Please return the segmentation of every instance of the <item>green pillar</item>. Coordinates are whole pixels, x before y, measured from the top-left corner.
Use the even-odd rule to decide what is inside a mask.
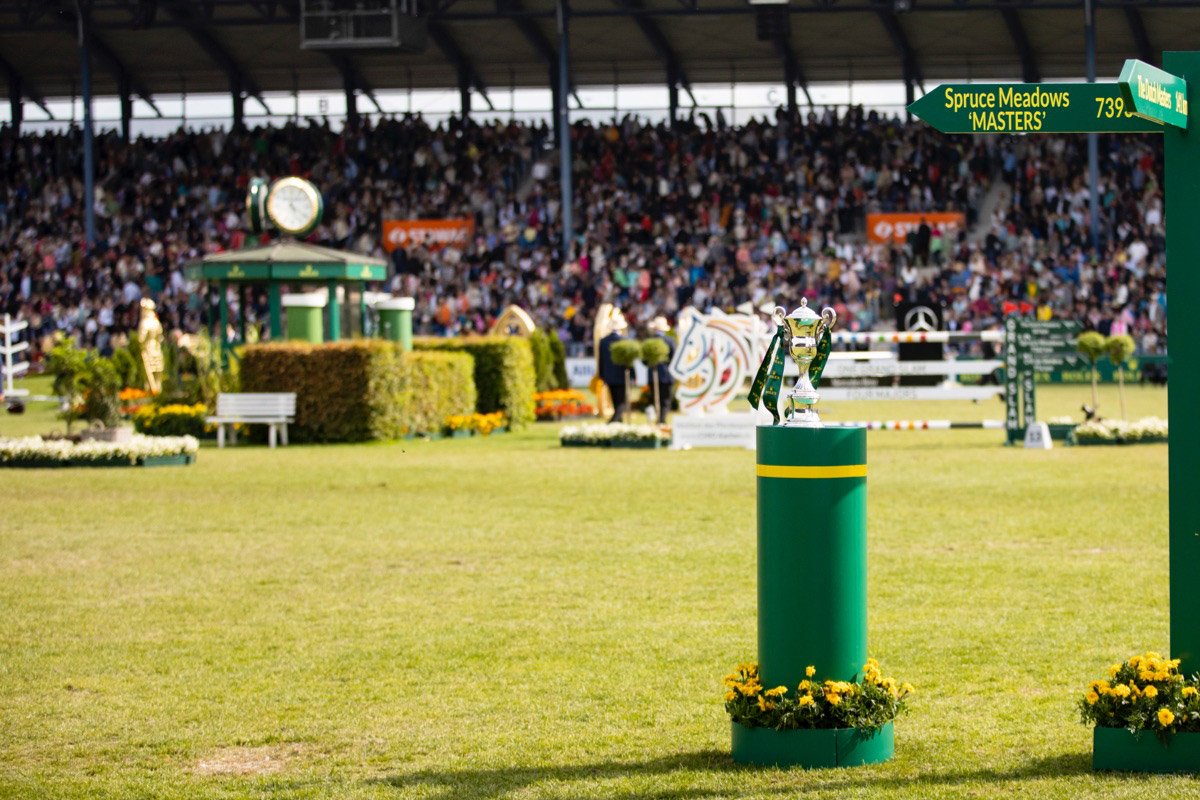
[[[239,314],[238,327],[240,344],[245,345],[247,338],[247,330],[248,316],[247,301],[248,293],[246,284],[238,284]]]
[[[269,311],[269,326],[270,336],[272,341],[279,341],[283,338],[282,317],[281,288],[279,283],[272,281],[268,287]]]
[[[1171,425],[1169,449],[1169,528],[1170,648],[1172,656],[1181,659],[1180,673],[1188,675],[1200,670],[1200,546],[1200,493],[1195,492],[1195,476],[1200,473],[1200,422],[1195,413],[1196,398],[1200,395],[1200,315],[1190,313],[1191,298],[1200,298],[1200,231],[1194,222],[1200,217],[1200,126],[1189,116],[1187,131],[1165,125],[1165,211],[1168,222],[1166,245],[1170,297],[1181,313],[1170,317],[1170,380],[1168,386],[1168,408]],[[1195,86],[1200,85],[1200,52],[1166,52],[1162,69],[1187,80],[1189,101],[1200,100]]]
[[[224,363],[227,346],[226,341],[228,322],[228,309],[227,296],[228,282],[223,280],[219,284],[220,299],[219,306],[218,337],[219,351],[222,365]]]
[[[305,294],[289,295],[283,298],[282,303],[286,309],[287,337],[288,341],[305,341],[313,343],[320,343],[324,341],[323,330],[322,311],[326,303],[325,298],[318,292],[317,294]]]
[[[757,428],[758,594],[758,662],[763,687],[787,686],[792,693],[807,678],[806,667],[815,666],[814,680],[857,681],[867,657],[866,429],[860,428],[816,428],[761,426]],[[886,761],[894,755],[894,737],[891,722],[875,732],[850,729],[783,730],[747,728],[732,722],[732,758],[739,763],[807,767],[852,766]]]
[[[360,334],[365,338],[368,333],[368,314],[369,312],[366,295],[366,282],[364,281],[359,283],[360,298],[359,301],[360,325]]]
[[[378,302],[375,307],[379,314],[380,334],[384,339],[399,342],[404,351],[411,351],[413,346],[412,341],[412,315],[415,308],[415,299],[410,297],[402,297]]]
[[[328,337],[328,341],[335,342],[340,340],[340,328],[341,324],[340,313],[340,305],[338,300],[337,287],[337,282],[334,280],[330,280],[327,285],[329,294],[328,303],[328,320],[329,326]]]
[[[758,427],[758,649],[763,686],[798,685],[805,677],[805,667],[814,665],[818,679],[855,680],[867,658],[866,515],[866,429],[859,428]]]

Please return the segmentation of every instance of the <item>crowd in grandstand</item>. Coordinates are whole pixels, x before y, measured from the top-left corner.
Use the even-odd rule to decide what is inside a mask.
[[[188,282],[183,267],[205,254],[246,244],[244,196],[250,176],[309,176],[326,194],[326,215],[313,241],[388,257],[393,267],[388,289],[417,297],[417,329],[437,334],[482,331],[512,302],[570,342],[590,342],[594,309],[613,301],[636,323],[689,306],[724,308],[832,304],[847,329],[889,327],[896,301],[920,297],[942,305],[951,328],[996,327],[1009,312],[1078,319],[1104,333],[1129,331],[1148,352],[1165,348],[1165,265],[1160,142],[1154,137],[1101,136],[1101,246],[1091,247],[1085,137],[949,137],[923,126],[854,109],[777,115],[734,128],[699,118],[654,126],[629,117],[609,125],[579,123],[573,128],[575,253],[565,260],[559,246],[562,216],[550,130],[538,124],[451,122],[435,126],[412,116],[368,122],[340,132],[318,122],[240,131],[188,131],[125,143],[113,132],[97,138],[95,207],[98,244],[84,247],[80,133],[0,133],[0,310],[30,320],[38,340],[60,330],[102,349],[136,325],[139,299],[153,297],[165,328],[191,330],[215,325],[215,290]],[[427,241],[387,254],[381,239],[382,219],[473,218],[476,236],[468,246],[438,248]],[[871,244],[864,234],[865,215],[875,211],[944,212],[966,212],[963,230],[924,224],[902,244]],[[246,310],[231,293],[231,306],[261,328],[267,317],[265,293],[253,294]]]

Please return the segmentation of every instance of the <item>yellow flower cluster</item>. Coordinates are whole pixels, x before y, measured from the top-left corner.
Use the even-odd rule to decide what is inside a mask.
[[[502,412],[495,412],[487,414],[476,413],[461,415],[449,415],[445,421],[445,428],[450,431],[473,431],[485,436],[496,430],[504,427],[507,423],[506,415]]]
[[[1132,729],[1157,729],[1163,736],[1178,730],[1194,730],[1200,707],[1200,690],[1193,680],[1186,680],[1179,670],[1180,660],[1166,658],[1156,652],[1150,651],[1108,667],[1108,678],[1090,682],[1080,704],[1082,719],[1101,727],[1128,727]]]

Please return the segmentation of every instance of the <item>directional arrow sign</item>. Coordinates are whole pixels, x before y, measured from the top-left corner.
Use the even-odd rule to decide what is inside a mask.
[[[1151,121],[1186,129],[1188,118],[1187,84],[1185,80],[1138,60],[1130,59],[1125,62],[1118,81],[1127,107],[1136,115]]]
[[[1117,83],[1068,84],[1045,83],[1041,84],[942,84],[907,107],[908,111],[943,133],[1078,133],[1083,132],[1162,133],[1162,126],[1132,114]]]

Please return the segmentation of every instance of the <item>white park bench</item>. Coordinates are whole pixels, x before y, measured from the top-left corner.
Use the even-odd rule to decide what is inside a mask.
[[[224,447],[226,425],[230,425],[230,444],[236,444],[236,424],[268,424],[269,446],[274,449],[278,433],[284,446],[288,445],[288,424],[294,420],[296,401],[296,393],[222,393],[218,395],[216,414],[207,418],[207,422],[218,425],[218,447]]]

